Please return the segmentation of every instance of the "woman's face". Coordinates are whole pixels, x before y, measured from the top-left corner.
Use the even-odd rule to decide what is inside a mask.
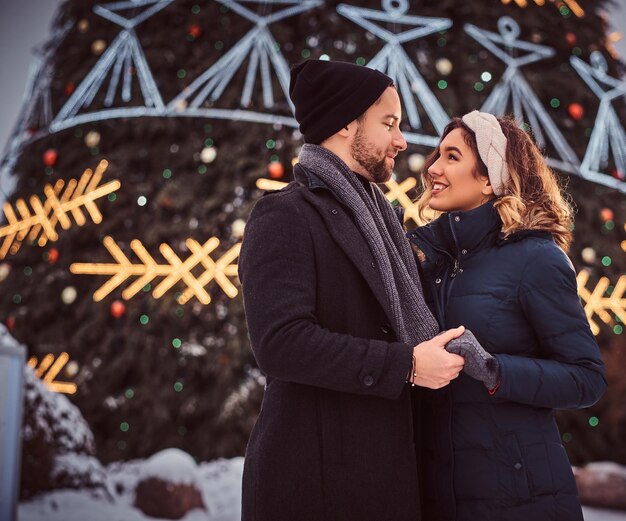
[[[467,211],[478,207],[493,197],[493,190],[489,182],[488,177],[476,176],[477,168],[477,159],[469,145],[464,141],[465,131],[457,128],[448,133],[439,146],[439,155],[436,161],[427,169],[432,185],[432,195],[428,205],[433,209],[441,212],[458,211]]]

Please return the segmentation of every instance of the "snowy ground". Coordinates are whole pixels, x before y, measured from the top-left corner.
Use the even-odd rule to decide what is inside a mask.
[[[94,497],[85,492],[67,490],[54,492],[39,496],[33,500],[20,503],[18,511],[18,521],[155,521],[155,518],[145,516],[141,511],[133,507],[135,485],[145,465],[145,461],[131,461],[126,463],[111,464],[107,468],[113,500],[109,500],[102,497]],[[198,509],[189,512],[181,521],[240,521],[241,479],[243,464],[243,457],[228,460],[220,460],[199,464],[196,472],[197,482],[201,488],[206,511]]]
[[[19,503],[18,521],[154,521],[132,506],[134,486],[145,465],[145,461],[132,461],[123,463],[113,464],[107,467],[113,498],[109,500],[91,496],[87,493],[74,491],[58,491],[40,496],[30,501]],[[181,521],[240,521],[240,493],[243,458],[235,458],[230,460],[221,460],[200,464],[197,468],[198,482],[202,488],[202,492],[207,511],[196,509],[187,514]],[[598,509],[585,508],[585,521],[626,521],[626,512],[615,512]]]

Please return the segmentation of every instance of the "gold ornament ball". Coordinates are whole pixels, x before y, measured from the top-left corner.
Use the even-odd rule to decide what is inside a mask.
[[[97,56],[103,53],[106,48],[107,45],[105,41],[101,39],[98,39],[93,42],[91,46],[92,53]]]
[[[82,19],[78,22],[77,27],[79,32],[83,34],[87,32],[89,28],[89,24],[88,20],[84,19]]]
[[[174,106],[174,110],[178,113],[180,113],[186,110],[188,105],[187,101],[183,99],[181,99],[176,102]]]
[[[201,152],[200,156],[203,163],[211,163],[216,159],[217,153],[216,149],[213,147],[205,147]]]
[[[453,66],[452,62],[449,59],[445,58],[441,58],[437,60],[435,65],[438,72],[442,75],[446,76],[450,74],[452,72]]]
[[[245,226],[246,225],[245,221],[241,219],[236,219],[232,224],[232,235],[237,238],[239,238],[243,237]]]
[[[100,143],[100,141],[101,137],[99,132],[95,131],[89,131],[85,136],[84,141],[86,146],[90,148],[92,148],[97,147]]]
[[[586,264],[593,264],[596,260],[596,256],[597,258],[596,252],[593,248],[589,247],[585,247],[581,252],[581,256],[583,260]]]
[[[411,172],[416,173],[420,172],[425,162],[425,156],[418,153],[414,153],[409,156],[408,161],[409,168]]]
[[[10,264],[6,263],[2,263],[1,265],[0,263],[0,282],[6,279],[10,273],[11,269],[11,268]]]
[[[79,367],[77,362],[73,361],[69,361],[65,367],[64,372],[65,370],[65,374],[69,377],[75,377],[78,372]]]
[[[69,305],[73,303],[76,300],[77,296],[77,292],[76,288],[72,286],[68,286],[62,291],[61,298],[64,304]]]

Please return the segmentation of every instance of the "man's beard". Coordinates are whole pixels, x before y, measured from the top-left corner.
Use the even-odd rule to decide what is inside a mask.
[[[350,152],[352,157],[358,164],[364,168],[371,178],[374,183],[385,183],[390,177],[392,172],[386,163],[386,155],[380,158],[378,149],[366,141],[364,134],[360,125],[359,125],[352,143]]]

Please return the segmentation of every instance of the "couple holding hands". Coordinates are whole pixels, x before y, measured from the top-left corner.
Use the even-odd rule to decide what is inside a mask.
[[[242,517],[243,521],[570,521],[583,519],[574,478],[555,420],[555,410],[588,407],[599,399],[608,387],[599,350],[578,298],[575,271],[565,252],[572,239],[572,211],[533,139],[512,120],[474,111],[447,124],[437,148],[427,157],[421,177],[423,190],[417,203],[426,224],[406,234],[402,213],[392,207],[377,185],[391,178],[395,156],[408,147],[401,131],[401,100],[390,78],[376,70],[342,62],[309,60],[292,68],[290,94],[305,142],[294,170],[294,181],[282,190],[265,194],[256,204],[248,221],[238,264],[252,350],[267,380],[262,408],[247,447],[243,480]]]

